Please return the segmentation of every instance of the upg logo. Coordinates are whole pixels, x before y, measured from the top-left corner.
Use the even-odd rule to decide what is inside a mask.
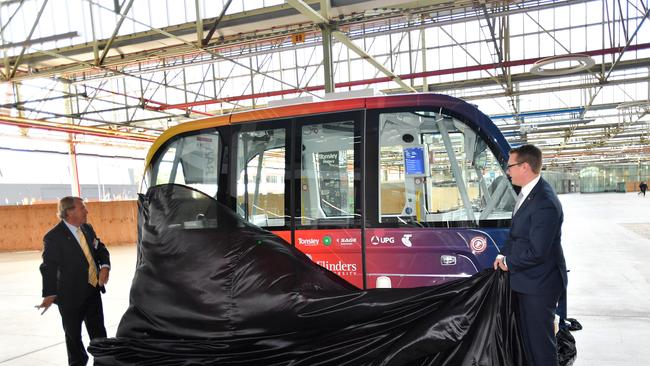
[[[395,241],[394,237],[382,237],[378,236],[374,235],[376,236],[372,236],[370,241],[372,245],[387,244],[393,244],[396,242]]]

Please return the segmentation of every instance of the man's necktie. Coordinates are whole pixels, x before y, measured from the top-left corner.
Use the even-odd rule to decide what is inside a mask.
[[[515,207],[513,211],[513,217],[517,211],[520,207],[523,202],[523,195],[521,191],[520,191],[517,197],[516,204],[515,202]]]
[[[98,275],[95,263],[91,254],[89,246],[87,242],[83,233],[80,228],[77,228],[77,233],[79,240],[81,248],[87,260],[89,265],[88,270],[88,283],[94,287],[96,287],[98,283]]]

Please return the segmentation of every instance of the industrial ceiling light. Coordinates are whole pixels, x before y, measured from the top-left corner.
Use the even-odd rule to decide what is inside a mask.
[[[533,74],[543,76],[558,76],[576,73],[587,69],[595,65],[595,61],[588,55],[580,54],[571,54],[567,55],[553,56],[536,61],[532,66],[530,72]],[[556,67],[552,67],[544,68],[550,65],[554,65]],[[566,65],[566,64],[570,65],[566,67],[558,67]]]

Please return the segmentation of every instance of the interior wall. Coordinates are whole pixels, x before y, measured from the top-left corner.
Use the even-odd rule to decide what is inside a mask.
[[[60,221],[56,215],[57,203],[13,206],[0,206],[0,251],[13,251],[42,250],[43,244],[43,236]],[[115,245],[135,244],[137,237],[137,200],[125,201],[85,202],[88,210],[88,222],[92,225],[100,240],[108,246]]]

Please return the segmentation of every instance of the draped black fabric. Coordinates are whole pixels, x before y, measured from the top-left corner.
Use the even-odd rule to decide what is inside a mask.
[[[558,349],[558,360],[560,366],[572,366],[577,357],[577,351],[575,339],[568,328],[560,328],[556,336],[557,345]]]
[[[123,317],[115,338],[92,341],[89,350],[95,358],[95,365],[292,365],[526,365],[514,315],[515,302],[509,288],[507,272],[487,270],[472,277],[437,286],[416,288],[359,290],[331,272],[314,263],[302,253],[271,233],[249,224],[210,197],[184,186],[166,185],[151,188],[146,195],[140,197],[138,259],[130,295],[130,305]]]

